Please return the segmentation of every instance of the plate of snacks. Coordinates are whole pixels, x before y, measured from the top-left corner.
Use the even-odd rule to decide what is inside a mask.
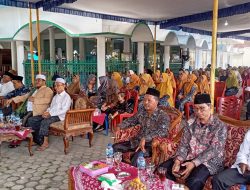
[[[124,190],[148,190],[147,185],[142,182],[141,181],[139,178],[134,178],[136,179],[125,181],[123,184]]]
[[[88,163],[84,163],[80,164],[80,171],[89,175],[93,177],[106,173],[107,173],[109,168],[108,165],[102,162],[96,161],[95,161]]]

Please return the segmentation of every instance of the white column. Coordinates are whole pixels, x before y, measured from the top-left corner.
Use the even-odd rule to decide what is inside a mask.
[[[80,60],[85,60],[85,42],[84,38],[79,38],[79,50]]]
[[[124,37],[123,51],[123,53],[129,53],[130,51],[130,38],[128,37]]]
[[[67,61],[73,61],[73,38],[67,35],[66,36],[66,55]]]
[[[211,64],[211,50],[210,50],[208,51],[207,52],[207,59],[205,67],[206,66],[209,64]]]
[[[139,67],[138,74],[143,73],[144,71],[144,42],[138,42],[137,46],[138,50],[137,51],[138,55],[137,55],[139,63]]]
[[[44,36],[42,35],[40,35],[40,39],[41,51],[41,60],[44,60],[45,53],[44,48]]]
[[[170,56],[170,47],[168,46],[164,46],[164,73],[167,67],[168,68],[169,68]]]
[[[12,65],[12,69],[17,70],[17,50],[16,41],[11,41],[11,57]]]
[[[17,54],[17,72],[19,76],[23,76],[24,77],[23,82],[25,81],[25,75],[23,63],[24,61],[24,42],[22,41],[16,41],[16,46],[17,50],[16,48]]]
[[[97,38],[97,78],[99,78],[101,76],[105,76],[106,74],[106,69],[105,65],[106,67],[105,56],[105,37],[101,36],[100,36],[98,37]],[[98,82],[98,87],[99,85],[99,80]]]
[[[50,51],[50,61],[55,61],[55,36],[54,29],[55,28],[51,27],[49,29],[49,37]]]
[[[195,68],[192,69],[197,69],[205,67],[204,68],[206,67],[202,64],[202,51],[200,49],[196,49],[196,55],[195,64]]]

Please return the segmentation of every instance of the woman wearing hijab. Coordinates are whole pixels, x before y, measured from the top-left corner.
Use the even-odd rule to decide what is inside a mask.
[[[103,77],[99,77],[100,85],[100,86],[98,89],[98,94],[99,100],[98,107],[101,108],[101,111],[106,113],[108,116],[111,112],[111,109],[117,104],[118,100],[119,89],[116,81],[112,79],[110,79],[106,76],[101,76]],[[100,131],[104,129],[104,126],[98,125],[95,129],[95,130]]]
[[[156,71],[153,75],[153,79],[156,86],[161,83],[161,74],[160,70],[156,70]]]
[[[179,70],[179,74],[176,84],[177,82],[177,92],[179,93],[183,87],[183,86],[187,81],[187,76],[188,76],[183,69],[181,69]]]
[[[210,88],[208,80],[206,75],[201,75],[201,77],[200,75],[196,81],[196,83],[198,87],[197,93],[199,93],[204,94],[202,93],[210,94]]]
[[[73,75],[72,79],[72,83],[67,87],[67,92],[69,95],[78,94],[79,94],[80,90],[80,79],[79,75]]]
[[[130,80],[126,87],[127,89],[131,90],[136,88],[140,86],[140,78],[135,74],[131,74],[130,76]]]
[[[93,97],[91,96],[96,96],[97,94],[96,80],[96,76],[94,74],[90,74],[88,77],[86,86],[82,90],[88,98]]]
[[[174,106],[173,97],[173,88],[171,83],[171,79],[168,75],[167,73],[163,73],[160,75],[160,79],[159,82],[156,86],[156,88],[160,93],[160,99],[159,104],[165,106]]]
[[[249,77],[248,73],[247,69],[246,69],[242,71],[242,75],[241,76],[243,81],[248,81],[246,80],[250,79],[250,75]]]
[[[100,85],[97,91],[97,94],[99,98],[99,106],[101,106],[106,100],[106,94],[107,96],[106,92],[107,94],[108,84],[109,78],[106,76],[103,76],[99,77],[99,79]]]
[[[146,74],[141,74],[140,77],[140,86],[139,95],[142,96],[146,94],[148,88],[154,88],[155,86],[154,82],[151,76],[150,75],[145,73]]]
[[[121,89],[123,86],[123,84],[121,75],[117,72],[113,72],[111,78],[116,81],[119,89]]]
[[[109,108],[114,106],[117,102],[118,101],[118,97],[119,89],[116,81],[112,79],[110,79],[106,76],[101,76],[103,77],[99,77],[100,82],[100,86],[98,89],[99,102],[99,106],[101,107],[104,112]]]
[[[187,82],[183,85],[183,87],[180,92],[177,98],[176,105],[177,108],[182,112],[184,111],[184,107],[185,103],[189,102],[193,102],[194,96],[196,95],[198,88],[195,82],[197,78],[194,74],[189,74],[187,78]]]
[[[226,87],[225,96],[231,96],[236,95],[239,91],[239,83],[237,79],[236,73],[232,70],[229,70],[227,79],[226,80]]]
[[[176,82],[173,72],[168,68],[167,67],[166,72],[170,78],[172,86],[172,87],[176,89]]]

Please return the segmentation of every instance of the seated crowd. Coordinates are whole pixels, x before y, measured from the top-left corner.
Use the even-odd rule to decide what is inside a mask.
[[[152,157],[152,142],[155,137],[163,138],[168,135],[170,126],[170,118],[158,105],[175,107],[183,113],[185,103],[190,102],[194,102],[194,117],[181,123],[185,126],[180,144],[175,155],[165,162],[161,163],[160,167],[166,168],[166,177],[174,181],[178,179],[184,180],[187,187],[192,190],[202,190],[206,181],[209,176],[214,175],[213,182],[213,189],[227,189],[234,184],[243,183],[249,183],[249,176],[250,168],[248,156],[250,151],[249,142],[249,135],[248,132],[238,154],[237,160],[231,169],[223,170],[223,152],[227,135],[227,131],[224,123],[215,115],[211,114],[211,107],[209,79],[209,68],[206,70],[196,70],[190,73],[180,68],[179,75],[176,79],[170,69],[166,69],[166,72],[162,73],[158,70],[154,73],[150,70],[145,70],[145,73],[137,75],[131,70],[122,77],[117,71],[108,76],[103,76],[99,77],[100,86],[96,88],[97,79],[95,75],[89,75],[86,85],[81,85],[80,77],[77,75],[72,76],[72,83],[67,86],[65,80],[59,77],[55,79],[54,90],[54,94],[52,89],[46,86],[46,76],[42,74],[36,75],[35,87],[31,89],[28,88],[22,83],[23,77],[17,75],[13,71],[5,72],[3,78],[0,90],[1,98],[7,106],[3,108],[5,115],[11,114],[13,110],[23,118],[23,126],[29,127],[33,129],[34,142],[39,145],[37,150],[42,151],[49,147],[48,137],[50,124],[59,121],[63,121],[67,112],[70,108],[72,104],[71,97],[76,94],[83,96],[90,101],[92,106],[109,116],[110,122],[120,114],[133,112],[135,102],[134,97],[126,97],[126,91],[137,91],[139,98],[138,112],[115,127],[115,136],[118,137],[120,131],[138,125],[140,126],[139,134],[125,142],[115,143],[113,146],[115,152],[133,152],[131,159],[131,164],[135,166],[137,165],[136,161],[141,151],[144,153],[144,157]],[[217,79],[226,82],[226,95],[239,95],[242,90],[241,88],[243,81],[250,79],[250,68],[233,68],[229,67],[226,71],[219,68],[217,71]],[[93,124],[94,130],[103,130],[103,126]],[[16,111],[7,105],[14,104],[20,104]],[[12,142],[10,145],[11,148],[17,147],[21,142]]]

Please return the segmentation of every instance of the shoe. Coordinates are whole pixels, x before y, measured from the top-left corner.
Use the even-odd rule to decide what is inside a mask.
[[[95,130],[98,132],[105,130],[104,129],[104,127],[102,126],[99,128]]]
[[[102,125],[98,125],[95,129],[95,131],[98,131],[101,127],[102,129]]]
[[[11,144],[7,146],[10,148],[15,148],[21,145],[17,144]]]

